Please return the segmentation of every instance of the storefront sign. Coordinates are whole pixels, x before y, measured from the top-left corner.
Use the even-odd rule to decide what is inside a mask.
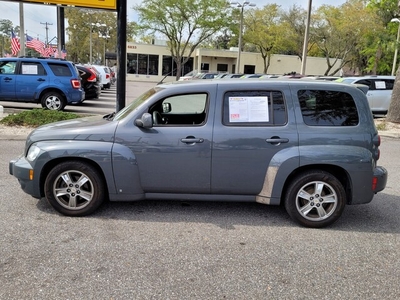
[[[30,2],[53,4],[66,5],[70,5],[82,7],[92,8],[96,8],[109,9],[116,10],[116,4],[117,0],[29,0],[25,1],[21,1],[26,3]]]

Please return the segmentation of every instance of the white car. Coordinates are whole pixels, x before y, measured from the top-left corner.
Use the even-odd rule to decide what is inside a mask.
[[[360,84],[368,86],[368,91],[366,93],[370,108],[373,114],[386,114],[389,108],[390,103],[395,79],[395,76],[364,76],[360,77],[346,77],[335,80],[339,82],[351,84]]]
[[[96,70],[100,75],[100,81],[102,85],[102,89],[108,89],[110,88],[112,83],[111,82],[112,78],[111,77],[111,72],[109,67],[101,65],[92,65],[92,67],[96,69]]]

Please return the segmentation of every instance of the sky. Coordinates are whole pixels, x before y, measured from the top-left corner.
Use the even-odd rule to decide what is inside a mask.
[[[24,27],[27,34],[35,38],[39,38],[42,42],[46,40],[46,22],[48,29],[47,33],[49,41],[55,37],[54,41],[56,41],[57,31],[57,17],[56,8],[50,5],[32,4],[27,4],[23,4],[24,18]],[[19,25],[20,21],[19,13],[20,9],[19,3],[16,1],[0,0],[0,19],[7,19],[13,22],[14,26]],[[257,7],[261,7],[267,4],[275,3],[281,6],[282,9],[287,9],[295,4],[303,7],[307,10],[310,0],[251,0]],[[343,0],[312,0],[312,7],[316,8],[324,4],[328,5],[339,6],[347,1]],[[127,9],[128,21],[132,21],[137,20],[135,12],[132,8],[135,4],[140,3],[140,0],[127,0]],[[65,24],[66,27],[69,24]]]

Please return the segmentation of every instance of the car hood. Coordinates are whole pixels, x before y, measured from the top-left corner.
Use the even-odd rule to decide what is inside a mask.
[[[114,133],[119,122],[110,120],[108,120],[102,116],[95,116],[93,117],[87,117],[51,123],[41,126],[34,130],[28,135],[26,143],[28,147],[34,142],[56,140],[80,140],[95,141],[112,142],[114,139]]]

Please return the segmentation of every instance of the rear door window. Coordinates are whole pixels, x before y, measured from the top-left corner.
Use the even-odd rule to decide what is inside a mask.
[[[285,125],[287,121],[286,104],[282,92],[278,91],[234,91],[230,92],[227,92],[224,97],[223,108],[223,125],[236,126]]]

